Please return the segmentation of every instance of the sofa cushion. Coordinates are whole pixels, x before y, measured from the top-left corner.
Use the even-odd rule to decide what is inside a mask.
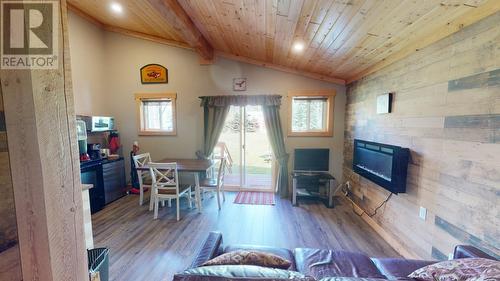
[[[266,280],[295,280],[314,281],[314,278],[306,276],[298,272],[250,265],[224,265],[222,266],[206,266],[189,269],[181,273],[175,275],[173,280],[176,281],[215,281],[238,280],[254,280],[256,279],[265,281]]]
[[[297,248],[295,251],[295,259],[298,271],[306,275],[311,275],[317,279],[321,279],[327,277],[350,277],[373,278],[380,278],[385,279],[384,275],[380,273],[378,269],[369,257],[362,254],[343,251],[337,251],[316,249],[304,248]]]
[[[435,261],[411,260],[402,259],[398,258],[372,258],[372,260],[381,273],[389,279],[396,279],[401,277],[405,277],[414,271],[422,267],[435,263]]]
[[[463,259],[459,259],[444,261],[423,267],[411,273],[408,277],[418,279],[416,280],[432,281],[469,280],[500,280],[500,261],[481,258],[465,258]]]
[[[223,253],[226,253],[240,250],[253,251],[264,252],[273,254],[285,259],[291,262],[291,266],[287,269],[292,270],[296,270],[296,264],[293,252],[288,249],[282,248],[263,246],[248,245],[240,244],[233,244],[235,245],[230,245],[225,247]]]
[[[216,257],[204,263],[203,266],[218,265],[254,265],[273,268],[286,269],[290,267],[291,263],[290,261],[279,256],[269,253],[257,251],[238,250],[226,253]]]

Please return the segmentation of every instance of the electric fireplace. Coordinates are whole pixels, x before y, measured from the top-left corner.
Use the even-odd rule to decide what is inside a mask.
[[[407,170],[409,158],[409,149],[397,146],[355,139],[354,143],[353,170],[360,175],[379,185],[393,193],[404,193],[406,190],[406,186]]]

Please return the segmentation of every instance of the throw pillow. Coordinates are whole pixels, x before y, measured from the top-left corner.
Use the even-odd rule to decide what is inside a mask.
[[[423,267],[411,273],[408,277],[423,281],[449,281],[482,280],[500,280],[500,261],[491,260],[482,258],[466,258],[464,259],[457,259],[440,262]]]
[[[202,264],[202,266],[219,265],[254,265],[273,268],[287,269],[291,266],[291,262],[279,256],[269,253],[254,251],[239,250],[226,253],[216,257]]]

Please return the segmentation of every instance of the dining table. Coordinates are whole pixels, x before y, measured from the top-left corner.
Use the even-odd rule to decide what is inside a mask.
[[[177,169],[179,173],[189,173],[193,175],[195,183],[195,195],[196,205],[199,212],[203,211],[202,210],[201,198],[200,177],[200,173],[206,173],[214,164],[213,160],[205,159],[192,159],[170,158],[166,158],[158,161],[152,161],[155,163],[177,163]],[[135,168],[138,170],[148,171],[149,169],[148,163],[143,166]]]

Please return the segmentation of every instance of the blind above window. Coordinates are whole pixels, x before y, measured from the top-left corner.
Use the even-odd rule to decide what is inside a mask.
[[[328,97],[318,97],[313,96],[309,97],[293,97],[293,100],[301,100],[318,101],[325,101],[325,103],[328,99]]]
[[[170,99],[142,99],[141,101],[145,104],[162,103],[168,103],[173,101]]]

